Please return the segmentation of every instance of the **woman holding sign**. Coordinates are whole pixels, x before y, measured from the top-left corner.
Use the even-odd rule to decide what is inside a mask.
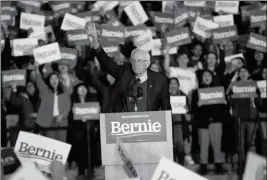
[[[217,174],[221,174],[226,173],[221,164],[223,161],[221,148],[222,146],[222,138],[223,134],[222,129],[222,123],[226,121],[229,118],[224,91],[223,87],[216,87],[214,80],[213,72],[209,70],[204,70],[202,74],[201,84],[200,85],[200,89],[194,92],[192,102],[192,112],[196,121],[199,121],[198,127],[198,131],[200,147],[200,162],[201,164],[199,173],[203,175],[207,173],[207,169],[209,149],[210,142],[212,146],[215,165],[215,170]]]
[[[36,85],[40,93],[41,101],[37,116],[36,124],[42,128],[55,127],[66,127],[68,124],[68,116],[70,111],[71,105],[71,101],[69,93],[65,90],[60,82],[60,78],[58,74],[53,72],[49,75],[47,79],[47,83],[46,84],[39,70],[38,65],[36,68]],[[46,136],[61,141],[66,142],[66,138],[67,134],[66,130],[53,130],[45,132]]]

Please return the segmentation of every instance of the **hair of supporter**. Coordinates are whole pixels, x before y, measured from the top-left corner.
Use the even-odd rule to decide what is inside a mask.
[[[47,81],[47,85],[49,89],[53,92],[54,92],[54,90],[51,84],[50,83],[50,79],[52,75],[56,75],[58,77],[59,81],[58,87],[57,88],[57,92],[56,90],[57,94],[62,94],[64,91],[64,87],[61,81],[60,82],[60,77],[58,73],[54,72],[53,72],[49,74],[46,80]]]
[[[131,53],[131,56],[130,57],[132,58],[134,54],[135,53],[139,51],[143,52],[145,55],[145,57],[144,58],[149,61],[151,60],[151,57],[149,53],[138,48],[134,49]]]
[[[245,65],[245,59],[241,57],[237,57],[232,60],[236,59],[241,60],[244,65]]]
[[[178,78],[174,77],[170,78],[169,79],[168,85],[169,84],[170,84],[172,80],[175,80],[177,82],[178,86],[179,87],[180,87],[180,83]]]
[[[85,97],[85,101],[88,101],[89,99],[89,90],[88,86],[84,83],[81,83],[77,84],[74,88],[74,90],[72,96],[72,102],[79,102],[80,100],[79,99],[78,90],[80,86],[85,86],[86,90],[87,88],[87,93]]]
[[[162,72],[163,72],[161,65],[155,61],[151,61],[151,63],[149,67],[149,68],[153,65],[157,65],[158,66],[160,74]]]
[[[209,54],[214,54],[216,58],[217,61],[218,57],[218,54],[216,52],[212,51],[208,51],[205,56],[205,58],[206,60]]]

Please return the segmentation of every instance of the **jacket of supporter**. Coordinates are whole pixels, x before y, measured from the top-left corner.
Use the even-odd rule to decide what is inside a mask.
[[[212,122],[225,122],[229,117],[229,113],[228,106],[225,104],[218,104],[206,105],[198,106],[199,97],[198,96],[198,90],[197,90],[193,92],[192,103],[192,114],[194,115],[194,119],[197,121],[199,121],[198,128],[208,128],[209,124]],[[214,83],[212,83],[212,84],[208,86],[205,85],[201,85],[200,88],[207,88],[216,87]]]
[[[135,76],[130,65],[126,63],[125,65],[121,66],[117,65],[105,52],[101,46],[94,52],[99,62],[106,71],[112,76],[116,79],[115,86],[111,97],[110,98],[110,102],[108,110],[110,112],[129,112],[129,109],[127,107],[126,94],[127,96],[127,90],[131,83],[134,76]],[[167,110],[171,110],[170,100],[170,96],[168,88],[168,81],[166,77],[159,73],[154,72],[150,70],[147,70],[148,74],[148,85],[147,89],[148,99],[147,110],[150,111]]]
[[[41,75],[42,74],[37,74],[36,77],[36,85],[38,89],[40,95],[41,101],[37,116],[37,124],[42,127],[49,127],[53,120],[53,116],[54,98],[54,94],[51,90],[45,83]],[[70,111],[71,105],[71,101],[69,93],[67,91],[63,91],[63,93],[59,94],[58,95],[58,102],[59,114],[64,116],[63,117],[62,124],[64,126],[68,125],[68,116]]]
[[[31,118],[31,116],[35,111],[34,112],[34,107],[31,101],[25,97],[24,97],[20,95],[15,92],[12,92],[11,94],[10,103],[15,106],[18,107],[19,111],[19,118],[20,116],[19,123],[21,128],[21,126],[26,127],[34,127],[33,118]]]

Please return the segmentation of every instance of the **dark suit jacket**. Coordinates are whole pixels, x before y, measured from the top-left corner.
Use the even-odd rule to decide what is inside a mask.
[[[127,107],[127,89],[130,87],[134,80],[135,75],[132,69],[130,64],[126,64],[122,66],[117,65],[105,52],[101,46],[95,52],[97,58],[102,67],[112,76],[116,79],[115,87],[110,98],[109,106],[107,112],[129,112],[129,109]],[[147,92],[148,96],[147,109],[148,111],[171,110],[169,90],[168,87],[168,82],[167,77],[155,72],[148,70],[147,74],[148,74]]]

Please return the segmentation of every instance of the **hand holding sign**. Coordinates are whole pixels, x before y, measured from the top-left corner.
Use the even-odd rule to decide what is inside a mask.
[[[87,22],[86,27],[85,25],[85,30],[88,35],[90,40],[92,44],[94,49],[96,49],[100,46],[99,45],[97,34],[96,28],[94,23],[90,22]]]

